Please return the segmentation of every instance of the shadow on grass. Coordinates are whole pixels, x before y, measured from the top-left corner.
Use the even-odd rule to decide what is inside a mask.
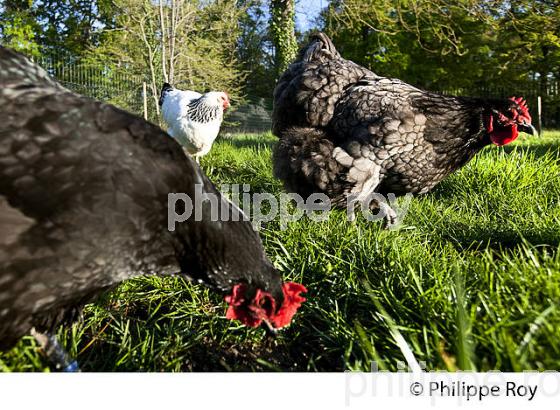
[[[261,140],[257,139],[239,138],[238,139],[234,138],[222,140],[232,145],[232,146],[236,148],[249,148],[260,149],[264,148],[273,149],[278,142],[274,140],[267,140],[263,139]]]
[[[499,251],[509,249],[513,249],[526,244],[534,246],[543,246],[557,249],[560,244],[560,232],[556,229],[550,228],[542,230],[524,229],[508,229],[504,227],[497,229],[489,227],[474,227],[457,224],[453,226],[446,226],[440,233],[441,238],[450,242],[460,251],[465,251],[482,250],[488,248]]]
[[[515,151],[528,154],[533,153],[537,157],[541,157],[551,153],[553,157],[560,159],[560,140],[546,140],[528,145],[507,145],[502,148],[506,153],[510,153]]]
[[[309,334],[296,336],[290,328],[277,337],[266,337],[258,341],[245,340],[239,343],[228,341],[216,341],[211,335],[185,341],[185,343],[180,349],[176,349],[176,357],[166,352],[166,358],[158,365],[157,353],[143,363],[143,358],[136,352],[133,358],[129,357],[123,360],[123,351],[121,346],[113,342],[99,339],[84,353],[78,357],[81,369],[86,372],[139,372],[169,371],[169,362],[177,363],[172,367],[183,372],[243,372],[266,371],[291,372],[308,370],[309,355],[319,346],[324,344],[317,335]],[[335,358],[322,355],[317,371],[343,371],[343,364],[338,353]],[[152,328],[155,332],[151,337],[157,341],[169,339],[170,334],[158,334],[156,329]],[[135,334],[128,340],[133,344],[142,342],[142,335]],[[163,324],[158,320],[157,328]],[[143,326],[148,325],[139,320]],[[247,332],[245,328],[240,332]]]

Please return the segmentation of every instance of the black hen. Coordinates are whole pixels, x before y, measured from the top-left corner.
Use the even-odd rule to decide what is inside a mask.
[[[505,145],[518,137],[518,131],[534,132],[526,104],[521,98],[494,100],[439,95],[416,88],[397,79],[384,78],[352,62],[342,58],[326,35],[320,33],[313,36],[298,58],[280,78],[274,93],[273,132],[281,139],[274,153],[274,172],[284,182],[287,189],[305,196],[318,191],[327,194],[333,204],[343,208],[356,201],[372,209],[380,209],[390,224],[395,222],[396,215],[386,202],[374,199],[375,194],[426,193],[448,175],[462,166],[487,144]]]
[[[273,328],[286,325],[303,299],[298,294],[305,289],[298,284],[283,284],[280,276],[266,257],[260,238],[247,220],[211,221],[211,201],[202,202],[201,219],[192,217],[168,231],[168,193],[183,193],[194,199],[197,184],[202,193],[217,196],[218,215],[234,215],[239,209],[221,195],[192,160],[184,155],[181,146],[156,126],[124,111],[70,92],[49,78],[44,71],[20,55],[0,47],[0,211],[0,349],[7,349],[34,326],[39,332],[50,332],[60,323],[74,320],[81,307],[101,293],[134,276],[157,274],[181,274],[207,284],[228,296],[230,307],[227,315],[253,327],[267,320]],[[176,213],[182,212],[179,200]]]

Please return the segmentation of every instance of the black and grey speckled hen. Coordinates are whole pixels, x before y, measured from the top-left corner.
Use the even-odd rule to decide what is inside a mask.
[[[50,78],[43,70],[15,52],[0,48],[0,349],[7,349],[34,327],[38,332],[50,333],[61,323],[74,320],[81,306],[130,277],[155,274],[181,274],[207,284],[228,296],[230,307],[226,317],[254,326],[268,321],[273,328],[286,325],[303,299],[298,294],[305,289],[301,285],[285,283],[266,257],[260,238],[247,219],[231,217],[240,210],[219,193],[194,161],[184,155],[181,146],[159,128],[132,114],[68,91]],[[218,215],[230,215],[229,221],[211,221],[211,201],[202,201],[200,218],[192,217],[176,225],[175,231],[168,230],[168,193],[186,193],[195,204],[197,184],[201,194],[217,195]],[[178,200],[177,213],[182,213],[182,202]]]
[[[372,209],[380,209],[390,224],[395,222],[396,214],[386,202],[367,199],[373,193],[401,195],[407,193],[419,194],[428,192],[445,177],[465,164],[487,144],[504,145],[516,139],[519,131],[535,133],[525,101],[520,98],[493,100],[463,97],[445,96],[419,89],[396,79],[381,77],[358,65],[342,58],[327,35],[321,33],[314,35],[295,61],[280,78],[274,93],[273,133],[281,139],[274,153],[274,174],[283,181],[287,190],[306,196],[315,192],[326,193],[334,205],[345,207],[351,202],[359,201]]]

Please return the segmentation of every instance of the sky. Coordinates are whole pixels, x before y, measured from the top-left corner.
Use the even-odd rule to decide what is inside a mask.
[[[314,27],[314,20],[319,14],[322,8],[326,7],[328,4],[328,0],[296,0],[296,22],[297,26],[300,30],[305,31]]]

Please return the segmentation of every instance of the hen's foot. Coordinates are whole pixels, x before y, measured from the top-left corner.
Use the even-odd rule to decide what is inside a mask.
[[[34,327],[31,331],[32,336],[36,339],[42,351],[46,357],[55,367],[57,371],[68,372],[79,372],[80,370],[77,361],[72,358],[64,349],[55,336],[49,334],[38,332]]]
[[[389,230],[398,228],[399,223],[398,218],[396,211],[391,208],[387,203],[381,202],[380,201],[379,206],[380,210],[382,211],[384,215],[383,224],[383,228]]]

